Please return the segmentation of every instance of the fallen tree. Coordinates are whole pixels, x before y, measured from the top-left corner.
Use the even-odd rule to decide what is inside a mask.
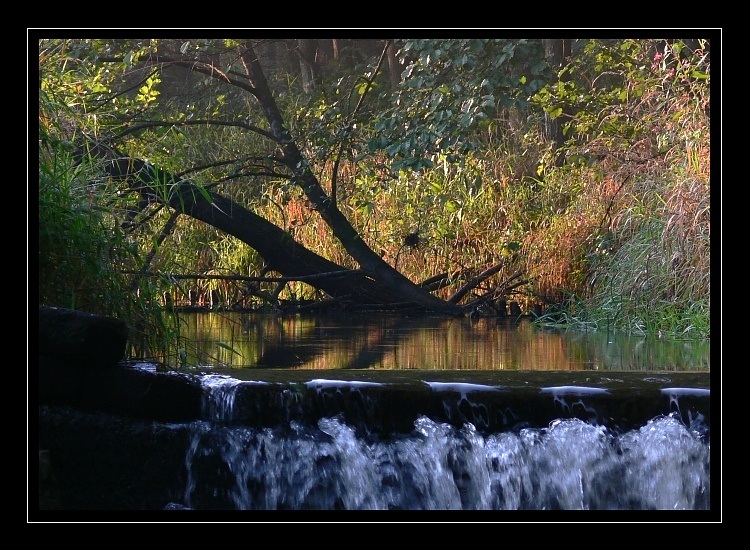
[[[315,253],[293,240],[287,232],[230,199],[173,176],[140,160],[121,157],[107,160],[104,165],[109,176],[126,184],[128,188],[146,198],[145,204],[161,203],[169,206],[179,213],[193,217],[237,238],[258,252],[265,262],[265,272],[275,271],[287,278],[301,280],[337,300],[357,306],[402,306],[410,304],[441,313],[462,314],[463,309],[433,296],[427,291],[412,283],[394,289],[378,280],[365,270],[350,270]],[[312,277],[334,272],[336,276]]]
[[[170,207],[174,213],[158,238],[159,242],[168,236],[177,215],[188,215],[238,239],[257,251],[265,263],[264,274],[274,270],[286,278],[298,278],[340,303],[355,306],[378,306],[382,309],[407,307],[448,315],[462,315],[473,310],[478,302],[460,305],[458,301],[499,271],[499,266],[492,267],[466,284],[452,298],[445,300],[433,294],[432,290],[444,285],[417,284],[406,277],[368,246],[337,205],[334,184],[330,195],[326,193],[307,160],[286,127],[252,44],[248,41],[237,47],[237,53],[246,74],[222,71],[215,63],[176,56],[156,55],[148,59],[144,67],[153,70],[168,66],[196,72],[249,93],[266,120],[267,129],[234,123],[271,141],[277,149],[266,172],[279,175],[277,168],[284,170],[286,178],[301,189],[312,209],[318,213],[347,252],[359,264],[359,269],[348,269],[309,250],[293,239],[290,234],[232,199],[211,191],[209,186],[199,185],[139,159],[120,154],[115,150],[119,139],[158,126],[172,125],[179,126],[180,122],[153,121],[131,126],[105,144],[88,145],[87,152],[102,162],[108,176],[124,183],[127,189],[141,195],[139,206],[144,209],[154,204]],[[220,121],[199,121],[203,124],[225,124]],[[149,266],[148,258],[143,267],[145,273]],[[494,288],[486,296],[497,295]],[[194,124],[198,121],[185,121],[184,124]],[[333,273],[337,276],[317,276]]]

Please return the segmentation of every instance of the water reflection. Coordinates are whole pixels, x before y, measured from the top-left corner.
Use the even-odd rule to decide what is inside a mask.
[[[215,367],[301,369],[363,369],[492,370],[575,371],[579,370],[710,371],[710,340],[679,342],[608,333],[568,331],[535,327],[528,319],[411,317],[376,314],[364,315],[287,316],[239,313],[181,313],[181,337],[185,339],[189,365],[209,365]]]

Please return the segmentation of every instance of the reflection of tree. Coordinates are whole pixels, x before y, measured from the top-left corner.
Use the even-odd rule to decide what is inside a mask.
[[[242,320],[243,329],[248,333],[253,333],[257,335],[261,344],[261,352],[257,362],[252,366],[259,368],[298,368],[310,362],[322,353],[323,349],[316,338],[311,338],[299,344],[299,336],[288,336],[284,323],[274,316],[264,317],[257,317],[252,316]]]
[[[263,352],[254,366],[260,368],[279,368],[279,369],[300,367],[306,364],[324,352],[324,348],[317,344],[299,345],[295,345],[293,341],[288,341],[282,340],[279,345],[275,345],[264,347]]]
[[[404,340],[423,328],[435,328],[435,319],[421,317],[419,318],[407,318],[394,320],[393,324],[385,327],[381,326],[379,331],[368,331],[368,335],[378,333],[373,339],[367,341],[367,345],[360,349],[356,357],[346,365],[342,369],[361,369],[371,367],[382,361],[387,352],[395,351]],[[451,321],[449,320],[439,322],[438,327]]]
[[[265,323],[245,321],[245,330],[251,323],[263,341],[262,352],[254,367],[279,369],[304,367],[314,362],[330,365],[336,365],[337,355],[344,343],[349,350],[360,348],[355,357],[345,364],[341,369],[363,369],[372,367],[383,361],[385,355],[396,350],[404,341],[423,328],[435,328],[434,319],[412,318],[391,318],[379,316],[377,320],[363,324],[359,322],[348,324],[336,321],[333,327],[329,325],[316,326],[313,331],[301,338],[298,334],[289,336],[281,325],[275,326],[271,336]],[[362,334],[366,335],[366,339],[362,343]],[[337,341],[338,346],[329,345]]]
[[[257,362],[254,366],[258,368],[297,368],[304,367],[316,362],[328,365],[335,365],[335,354],[339,349],[331,345],[331,327],[316,325],[313,330],[301,337],[299,334],[287,335],[282,324],[277,326],[273,337],[268,337],[267,327],[262,323],[258,323],[259,333],[263,338],[263,350]],[[335,326],[335,341],[349,343],[349,348],[356,346],[356,336],[363,331],[363,327],[358,323],[347,325],[337,322]],[[368,324],[364,329],[367,334],[378,331],[378,326]]]
[[[228,342],[235,351],[220,358],[219,364],[274,370],[341,370],[386,369],[544,371],[577,370],[686,370],[710,368],[710,345],[628,337],[607,335],[605,331],[583,333],[553,329],[539,329],[526,320],[498,319],[458,319],[436,316],[417,316],[332,314],[312,317],[279,315],[231,314],[219,316],[209,313],[209,319],[218,318],[216,322],[191,322],[192,338],[209,344],[218,340]],[[239,341],[237,326],[227,326],[227,322],[242,324],[243,341]]]

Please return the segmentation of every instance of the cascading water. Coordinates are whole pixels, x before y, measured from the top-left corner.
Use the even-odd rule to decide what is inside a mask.
[[[254,365],[172,369],[138,361],[109,362],[87,352],[99,343],[88,338],[72,353],[55,320],[40,343],[38,442],[39,448],[39,501],[29,498],[32,511],[112,511],[120,521],[123,512],[143,511],[182,521],[195,521],[196,514],[163,512],[183,509],[222,511],[208,516],[221,521],[233,510],[402,510],[411,519],[415,510],[692,510],[720,512],[720,486],[710,493],[711,378],[706,361],[692,357],[683,361],[677,348],[612,346],[608,335],[603,355],[587,334],[572,340],[548,340],[548,334],[503,324],[499,333],[486,324],[402,319],[341,331],[327,317],[318,325],[289,325],[283,334],[307,333],[307,341],[280,339],[274,346],[255,349],[263,354]],[[279,318],[263,318],[256,340],[275,333]],[[516,520],[516,514],[483,514],[495,521]],[[242,521],[255,521],[259,514],[239,514]],[[721,471],[720,454],[714,453],[714,471]],[[349,335],[332,344],[335,334]]]
[[[370,382],[334,382],[314,379],[301,386],[279,390],[270,382],[242,382],[226,376],[204,376],[204,419],[189,424],[190,440],[184,466],[187,472],[183,502],[169,506],[195,509],[286,510],[701,510],[710,509],[710,437],[704,414],[680,411],[679,401],[708,391],[673,388],[661,389],[671,410],[627,430],[597,419],[598,413],[590,402],[608,392],[595,388],[564,387],[544,388],[535,394],[549,396],[557,408],[568,411],[579,408],[586,418],[555,418],[544,426],[534,425],[508,410],[502,412],[502,423],[513,417],[512,424],[501,429],[491,422],[488,405],[472,401],[472,392],[497,395],[497,388],[467,384],[432,384],[429,391],[450,390],[455,402],[441,398],[442,414],[453,422],[444,422],[420,413],[408,430],[371,429],[379,414],[377,400],[363,389],[375,391],[382,385]],[[480,422],[456,422],[458,412],[479,411]],[[320,405],[317,415],[311,415],[304,396],[311,393]],[[347,414],[329,414],[331,402],[346,403]],[[279,422],[263,422],[270,409],[284,412]],[[354,395],[359,414],[351,414]]]

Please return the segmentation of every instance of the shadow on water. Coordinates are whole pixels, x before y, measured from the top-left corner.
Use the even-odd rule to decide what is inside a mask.
[[[710,340],[677,341],[596,331],[587,332],[537,327],[529,319],[495,318],[470,319],[421,316],[413,317],[377,314],[369,315],[338,314],[312,317],[235,313],[187,313],[180,316],[189,365],[211,366],[216,368],[331,369],[380,369],[564,371],[595,370],[681,371],[710,372]]]

